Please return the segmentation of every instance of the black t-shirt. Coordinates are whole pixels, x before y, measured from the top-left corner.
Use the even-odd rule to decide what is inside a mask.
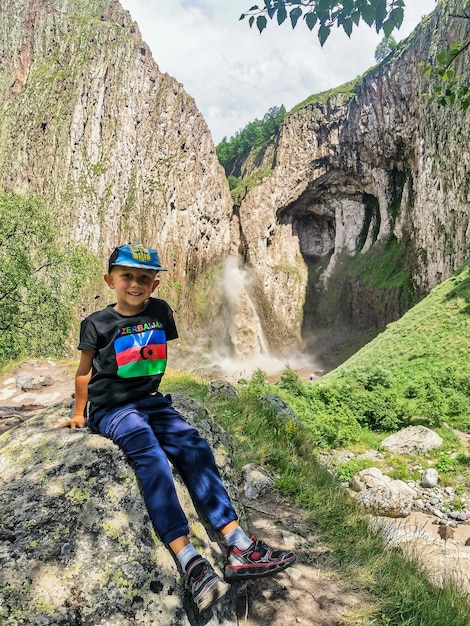
[[[147,307],[140,314],[133,316],[124,316],[115,311],[114,304],[90,315],[81,324],[78,349],[93,352],[95,356],[93,362],[92,375],[88,387],[89,415],[101,408],[119,406],[136,400],[156,391],[166,368],[167,358],[167,340],[176,339],[178,335],[171,308],[164,300],[150,298]]]

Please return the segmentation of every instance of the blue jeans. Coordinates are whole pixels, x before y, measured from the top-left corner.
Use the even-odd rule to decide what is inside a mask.
[[[169,399],[159,394],[145,397],[136,402],[98,411],[87,420],[91,431],[102,435],[110,439],[121,448],[133,465],[135,473],[140,481],[145,503],[155,530],[164,543],[168,543],[179,537],[189,534],[188,522],[177,497],[172,473],[168,460],[173,464],[182,478],[199,513],[204,516],[215,531],[237,518],[236,514],[218,471],[212,450],[206,440],[173,408]]]

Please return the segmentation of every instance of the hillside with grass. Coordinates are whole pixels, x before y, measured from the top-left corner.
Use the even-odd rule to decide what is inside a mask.
[[[340,483],[371,463],[367,460],[344,463],[333,475],[318,462],[320,450],[346,448],[357,451],[376,449],[384,436],[410,424],[425,424],[441,434],[445,443],[426,457],[389,455],[386,460],[390,477],[410,479],[417,460],[430,463],[440,471],[443,484],[459,484],[460,494],[470,486],[470,455],[455,433],[456,428],[469,433],[470,378],[468,363],[470,340],[470,262],[434,290],[431,294],[340,367],[314,382],[303,382],[292,368],[286,368],[277,384],[269,384],[264,373],[259,369],[249,381],[243,380],[237,384],[239,399],[223,399],[208,394],[208,382],[174,371],[166,377],[165,388],[191,395],[205,404],[218,421],[231,435],[235,450],[234,459],[238,471],[248,462],[260,464],[276,476],[276,486],[310,512],[308,517],[331,548],[331,560],[338,569],[338,575],[355,589],[361,589],[371,595],[371,604],[349,623],[365,626],[469,626],[470,600],[450,577],[443,588],[432,584],[418,558],[405,557],[398,547],[384,549],[382,537],[371,531],[356,501],[347,494]],[[287,401],[300,420],[281,419],[262,400],[268,393],[275,393]]]

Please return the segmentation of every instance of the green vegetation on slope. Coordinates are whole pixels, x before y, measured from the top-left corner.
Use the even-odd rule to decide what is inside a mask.
[[[360,76],[337,87],[319,93],[313,94],[303,101],[294,106],[289,112],[288,115],[298,110],[314,104],[325,102],[330,98],[337,95],[344,95],[351,98],[354,94],[354,89],[358,84],[362,78],[362,76]]]
[[[220,144],[215,148],[220,162],[224,168],[227,176],[231,174],[235,164],[239,160],[244,158],[254,149],[261,150],[275,137],[283,121],[286,112],[285,108],[282,104],[281,107],[272,107],[264,116],[262,120],[257,119],[247,125],[228,140],[225,137]]]
[[[317,444],[325,447],[346,445],[359,440],[362,427],[379,433],[390,432],[413,423],[420,423],[435,428],[446,423],[470,432],[470,376],[467,365],[470,343],[470,263],[439,286],[424,300],[411,309],[398,321],[389,325],[386,330],[342,365],[313,385],[308,385],[299,381],[292,398],[293,382],[285,392],[281,385],[280,394],[291,403],[293,408],[315,435]]]
[[[449,576],[442,589],[433,584],[415,555],[404,555],[399,548],[384,548],[381,536],[371,531],[356,501],[349,497],[337,481],[348,479],[365,465],[344,464],[334,477],[318,464],[316,454],[318,447],[349,445],[376,447],[384,434],[412,423],[422,423],[432,426],[444,438],[444,445],[426,457],[445,478],[464,475],[468,485],[470,455],[461,449],[457,455],[449,453],[451,446],[460,447],[456,436],[444,423],[469,431],[470,379],[468,364],[470,337],[470,261],[465,267],[439,286],[426,298],[340,367],[313,383],[301,381],[295,371],[287,367],[277,384],[268,384],[262,371],[256,372],[248,383],[240,381],[237,387],[240,400],[227,400],[208,395],[208,384],[191,376],[168,372],[165,384],[168,389],[191,395],[206,405],[219,423],[230,433],[235,449],[234,459],[238,470],[247,462],[259,463],[277,476],[276,485],[309,511],[311,523],[332,549],[331,560],[338,568],[340,578],[368,594],[368,605],[346,623],[367,626],[435,626],[441,624],[468,626],[470,600]],[[281,421],[260,399],[268,392],[274,392],[285,399],[300,419],[300,423]],[[414,477],[406,466],[406,459],[389,457],[390,477],[406,479]]]
[[[277,477],[276,486],[294,499],[309,512],[308,520],[332,550],[328,558],[330,566],[336,567],[341,580],[352,589],[365,592],[365,605],[361,606],[357,615],[352,614],[344,624],[370,626],[435,626],[440,623],[455,626],[467,626],[470,612],[470,599],[457,589],[450,578],[442,589],[430,582],[423,567],[417,559],[403,554],[399,548],[384,548],[382,537],[370,529],[356,501],[348,495],[333,476],[316,462],[316,439],[309,429],[292,422],[282,423],[261,400],[262,395],[279,388],[267,383],[264,374],[258,370],[248,383],[238,385],[239,399],[226,399],[208,394],[208,383],[190,376],[169,371],[165,379],[165,390],[176,391],[192,396],[205,404],[215,418],[230,434],[234,447],[234,461],[239,472],[245,463],[258,463]],[[283,382],[284,388],[290,385],[292,390],[286,396],[293,400],[303,384],[288,372]]]

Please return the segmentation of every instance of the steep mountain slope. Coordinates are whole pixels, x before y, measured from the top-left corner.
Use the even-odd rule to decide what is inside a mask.
[[[444,109],[426,100],[433,87],[423,74],[418,62],[433,60],[438,50],[470,36],[470,20],[452,18],[449,11],[462,12],[469,2],[441,0],[435,12],[387,59],[349,87],[305,101],[288,114],[271,147],[266,148],[261,184],[250,189],[235,209],[207,127],[194,102],[177,81],[160,71],[130,15],[114,0],[5,0],[0,7],[0,191],[40,195],[52,209],[64,244],[75,240],[104,260],[114,245],[133,239],[157,246],[168,273],[159,292],[175,307],[181,332],[200,353],[221,344],[244,357],[267,351],[284,355],[305,347],[337,364],[460,267],[468,256],[470,173],[469,138],[470,113],[456,107]],[[459,58],[455,71],[467,72],[470,50]]]
[[[461,265],[468,256],[469,219],[470,113],[456,106],[445,108],[427,102],[433,86],[418,63],[433,61],[438,50],[446,49],[450,42],[467,40],[470,35],[470,20],[453,18],[450,13],[463,14],[467,2],[442,2],[388,58],[352,85],[302,103],[287,115],[278,138],[273,172],[257,186],[249,190],[241,203],[239,248],[253,271],[260,294],[260,307],[270,302],[270,319],[262,318],[274,344],[290,333],[301,338],[315,350],[347,341],[356,335],[356,344],[351,351],[405,311]],[[456,73],[468,73],[469,50],[457,60]]]
[[[5,0],[0,9],[0,98],[0,190],[41,195],[53,209],[64,242],[73,240],[105,259],[114,246],[132,240],[157,246],[166,267],[171,268],[171,282],[166,285],[173,301],[190,311],[189,283],[228,253],[232,204],[222,169],[218,162],[209,130],[194,101],[177,81],[160,71],[130,15],[114,0],[76,0],[72,3],[55,0]]]

